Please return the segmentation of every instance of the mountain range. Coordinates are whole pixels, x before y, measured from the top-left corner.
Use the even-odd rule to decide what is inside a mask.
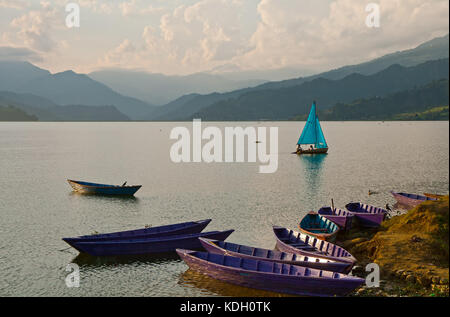
[[[318,74],[286,80],[266,82],[268,78],[258,78],[259,75],[269,74],[271,71],[240,72],[232,67],[212,70],[211,72],[194,74],[186,76],[168,76],[139,71],[119,70],[103,70],[86,75],[68,71],[53,74],[27,62],[9,61],[0,61],[0,105],[4,107],[15,107],[42,121],[77,120],[85,121],[164,120],[190,120],[195,117],[205,120],[287,120],[304,115],[308,110],[312,100],[316,100],[321,111],[330,109],[337,104],[358,104],[356,100],[369,100],[411,90],[448,77],[449,35],[426,42],[413,49],[393,53],[361,64],[348,66]],[[178,95],[182,96],[161,106],[154,106]]]

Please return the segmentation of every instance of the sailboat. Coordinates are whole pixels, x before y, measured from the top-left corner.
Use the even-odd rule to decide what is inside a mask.
[[[297,149],[296,154],[300,155],[305,154],[326,154],[328,151],[328,147],[317,115],[316,108],[316,103],[314,100],[307,120],[297,144]],[[307,147],[302,149],[302,145]]]

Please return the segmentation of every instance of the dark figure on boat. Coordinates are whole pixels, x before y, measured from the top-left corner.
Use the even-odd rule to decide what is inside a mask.
[[[125,181],[122,185],[123,188],[127,183],[127,181]]]

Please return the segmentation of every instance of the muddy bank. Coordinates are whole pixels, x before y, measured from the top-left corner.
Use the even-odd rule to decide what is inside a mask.
[[[447,196],[438,201],[426,202],[402,215],[395,216],[385,221],[379,229],[371,230],[356,228],[347,233],[340,236],[338,243],[348,250],[358,259],[358,263],[352,274],[363,276],[367,274],[364,269],[367,263],[377,263],[380,267],[380,275],[381,283],[380,288],[362,288],[356,291],[353,295],[367,296],[449,296],[449,198]]]

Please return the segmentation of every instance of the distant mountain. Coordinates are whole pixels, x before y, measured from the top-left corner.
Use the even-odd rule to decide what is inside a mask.
[[[407,67],[415,66],[428,61],[449,58],[449,35],[447,34],[446,36],[433,39],[418,46],[416,48],[397,52],[380,57],[370,61],[355,65],[346,66],[319,74],[312,76],[277,82],[264,84],[257,87],[258,88],[270,89],[295,86],[307,81],[310,81],[317,78],[333,79],[334,80],[341,79],[353,73],[365,75],[371,75],[383,70],[390,66],[395,64]]]
[[[20,109],[12,106],[5,106],[0,103],[0,122],[3,121],[38,121],[37,117],[32,115],[28,115],[27,113]]]
[[[28,81],[43,77],[50,75],[50,72],[35,66],[27,62],[19,61],[0,61],[0,90],[14,91],[19,90],[22,85]]]
[[[260,120],[264,119],[273,120],[285,120],[308,112],[312,100],[317,100],[319,107],[323,110],[331,107],[337,103],[347,103],[360,98],[367,98],[381,96],[427,84],[434,80],[449,79],[449,58],[441,60],[428,62],[412,67],[405,67],[398,65],[393,65],[378,73],[371,75],[352,74],[340,80],[332,80],[320,78],[291,87],[247,92],[234,99],[223,100],[215,103],[184,119],[189,120],[196,117],[205,120]]]
[[[137,99],[121,95],[105,85],[94,80],[85,75],[69,71],[53,74],[32,65],[26,62],[0,62],[0,90],[7,90],[18,93],[31,94],[36,96],[43,97],[58,105],[75,105],[98,106],[110,105],[115,107],[124,114],[134,119],[139,119],[153,111],[156,107]]]
[[[376,97],[356,100],[350,103],[340,103],[326,110],[317,112],[321,121],[344,121],[367,120],[406,120],[433,119],[448,120],[449,90],[449,79],[434,81],[426,85],[391,94],[384,97]],[[306,120],[307,114],[294,118],[297,120]]]
[[[206,94],[214,92],[225,92],[258,85],[267,81],[263,79],[233,79],[227,78],[218,74],[198,73],[184,76],[171,76],[160,74],[155,74],[142,71],[137,71],[118,69],[107,69],[90,73],[89,77],[106,85],[118,92],[125,95],[134,96],[149,103],[163,105],[181,96],[193,93]]]
[[[11,106],[24,112],[40,121],[127,121],[131,119],[120,112],[113,106],[95,106],[73,105],[60,106],[45,98],[30,94],[23,94],[4,91],[0,91],[0,105],[7,106]]]
[[[218,93],[203,95],[194,95],[187,98],[183,97],[157,109],[153,112],[148,114],[144,119],[151,120],[184,120],[190,117],[215,103],[222,101],[226,104],[229,104],[230,100],[237,100],[239,97],[252,92],[262,91],[263,96],[270,90],[299,86],[304,83],[312,81],[319,78],[335,80],[342,79],[347,76],[353,74],[372,75],[383,70],[392,65],[397,64],[403,66],[414,66],[432,60],[444,59],[449,57],[449,35],[442,37],[436,38],[413,49],[390,54],[362,64],[347,66],[312,76],[274,82],[270,82],[251,88],[237,90],[227,93]],[[274,107],[279,104],[275,103]]]

